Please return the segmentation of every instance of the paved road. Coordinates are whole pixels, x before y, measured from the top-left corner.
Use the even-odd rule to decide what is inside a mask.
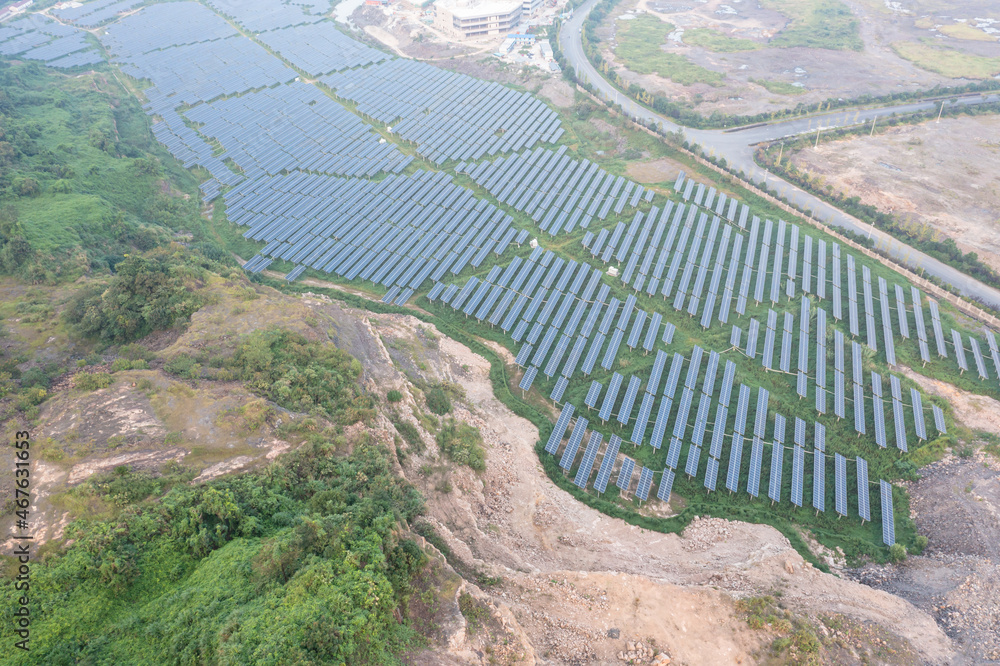
[[[934,276],[956,287],[961,294],[981,300],[1000,310],[1000,291],[985,284],[903,243],[772,174],[767,173],[753,161],[754,144],[827,129],[877,121],[892,113],[903,114],[939,107],[940,102],[917,102],[875,109],[838,111],[805,118],[795,118],[746,129],[728,130],[703,130],[686,128],[642,106],[619,92],[597,72],[584,54],[580,30],[587,15],[599,0],[591,0],[575,11],[574,16],[563,23],[559,36],[559,44],[569,63],[575,68],[578,78],[591,84],[605,99],[616,101],[629,116],[646,124],[655,123],[667,131],[682,131],[687,140],[700,144],[705,150],[725,159],[732,168],[743,171],[756,183],[764,182],[796,206],[813,211],[814,216],[832,225],[871,237],[879,247],[900,262],[913,268],[922,268],[926,274]],[[978,104],[1000,100],[1000,95],[958,98],[949,104]]]

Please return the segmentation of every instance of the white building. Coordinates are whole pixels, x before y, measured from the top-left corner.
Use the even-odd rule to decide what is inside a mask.
[[[464,38],[498,35],[514,32],[521,20],[523,0],[438,0],[435,4],[436,11],[435,26],[449,34]]]

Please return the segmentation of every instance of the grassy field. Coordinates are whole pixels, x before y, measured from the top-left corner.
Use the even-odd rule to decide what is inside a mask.
[[[946,25],[939,28],[939,32],[953,38],[972,41],[981,41],[997,43],[998,40],[996,35],[992,35],[974,26],[969,25],[966,23],[957,23]]]
[[[780,47],[800,47],[859,51],[863,49],[863,43],[860,37],[858,22],[848,7],[838,0],[762,0],[761,4],[766,8],[776,10],[788,17],[789,23],[771,41],[769,46]]]
[[[683,40],[685,44],[702,47],[715,52],[736,52],[757,50],[764,47],[764,45],[749,39],[733,38],[708,28],[697,28],[684,31]]]
[[[675,27],[650,15],[639,15],[634,20],[618,22],[618,45],[615,50],[616,55],[628,69],[640,74],[655,74],[683,85],[702,83],[718,86],[724,80],[724,75],[697,65],[681,55],[662,51],[660,47],[665,41],[667,35]]]
[[[897,42],[892,44],[893,50],[901,57],[924,69],[952,78],[985,79],[1000,74],[1000,57],[992,58],[969,54],[950,48],[944,48],[916,42]]]
[[[795,86],[786,82],[763,79],[750,79],[750,82],[762,86],[771,93],[783,95],[799,95],[807,92],[803,87]]]
[[[10,104],[0,106],[0,118],[6,135],[0,145],[0,199],[14,210],[26,240],[37,258],[70,273],[83,269],[86,262],[110,264],[130,251],[145,250],[168,240],[174,232],[200,226],[198,202],[184,193],[197,191],[197,179],[179,165],[151,135],[148,120],[135,98],[122,89],[114,78],[102,72],[69,76],[30,63],[0,68],[0,84]]]

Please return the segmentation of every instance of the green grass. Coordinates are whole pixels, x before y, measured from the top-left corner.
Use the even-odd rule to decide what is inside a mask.
[[[951,78],[986,79],[1000,74],[1000,57],[986,57],[965,53],[955,49],[939,47],[923,42],[894,42],[892,47],[896,54],[923,69]]]
[[[683,42],[688,45],[697,46],[716,52],[734,52],[751,51],[761,49],[764,45],[749,39],[730,37],[714,30],[706,28],[687,29],[683,34]]]
[[[632,20],[618,22],[618,44],[614,52],[629,70],[641,74],[655,74],[683,85],[705,83],[715,86],[721,85],[725,75],[697,65],[684,56],[663,51],[659,48],[665,41],[667,34],[673,30],[674,26],[650,15],[640,15]]]
[[[847,6],[838,0],[762,0],[762,5],[766,8],[782,12],[790,21],[770,42],[771,47],[800,47],[860,51],[865,47],[860,37],[858,21]]]
[[[152,136],[148,120],[136,99],[105,73],[65,76],[34,63],[13,65],[0,62],[0,86],[6,95],[0,101],[0,121],[5,131],[0,143],[0,205],[16,218],[16,224],[31,250],[25,254],[46,271],[71,277],[90,267],[107,267],[125,255],[166,243],[177,230],[197,230],[200,225],[197,197],[184,198],[181,194],[197,192],[197,181],[172,158]]]
[[[804,94],[807,90],[803,87],[798,87],[786,82],[764,79],[750,79],[750,82],[761,86],[773,94],[788,95],[797,95]]]

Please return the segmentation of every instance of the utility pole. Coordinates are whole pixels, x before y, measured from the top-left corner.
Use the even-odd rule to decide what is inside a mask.
[[[944,100],[942,100],[941,106],[939,110],[939,115],[936,121],[936,124],[939,124],[941,117],[943,113],[944,104],[945,104]]]
[[[780,145],[779,154],[777,161],[778,167],[779,165],[780,168],[783,151],[783,141]]]
[[[875,127],[877,120],[877,114],[873,120],[873,123],[870,135],[871,138],[873,136]]]
[[[818,149],[818,142],[821,129],[819,126],[817,129],[816,139],[815,142],[814,149]]]

